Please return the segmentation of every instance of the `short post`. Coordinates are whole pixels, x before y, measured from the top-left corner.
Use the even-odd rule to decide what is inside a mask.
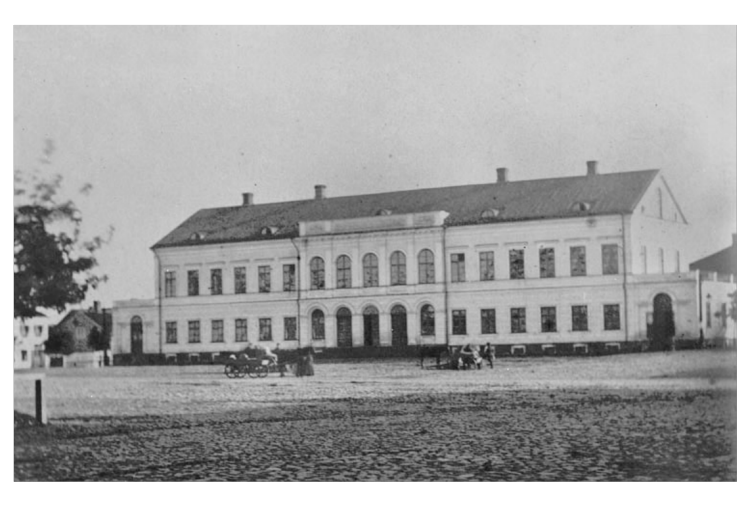
[[[45,400],[43,396],[42,385],[42,380],[38,378],[35,382],[36,413],[36,418],[37,422],[43,425],[47,423],[47,415],[46,404]]]

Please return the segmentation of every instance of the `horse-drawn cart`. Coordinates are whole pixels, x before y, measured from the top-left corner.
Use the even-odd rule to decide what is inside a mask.
[[[286,365],[276,363],[270,359],[262,359],[248,358],[246,359],[238,359],[232,360],[224,366],[224,374],[229,378],[241,378],[246,376],[250,378],[264,378],[271,372],[280,372],[283,377]]]

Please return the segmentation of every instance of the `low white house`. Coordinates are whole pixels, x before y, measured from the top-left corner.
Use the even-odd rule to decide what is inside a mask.
[[[14,369],[26,369],[34,367],[46,367],[49,361],[44,353],[44,342],[48,339],[50,323],[50,319],[46,317],[35,317],[26,319],[14,318]]]

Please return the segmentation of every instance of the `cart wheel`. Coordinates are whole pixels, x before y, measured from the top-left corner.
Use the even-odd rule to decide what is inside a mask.
[[[260,365],[255,368],[255,374],[256,374],[258,378],[263,378],[267,376],[269,372],[269,369],[267,365]]]
[[[243,366],[234,364],[232,367],[231,372],[232,378],[236,378],[241,377],[242,371],[242,367]]]
[[[224,370],[225,375],[229,378],[233,378],[234,376],[234,367],[236,367],[232,364],[226,364]]]
[[[235,374],[235,378],[243,378],[247,373],[248,375],[248,367],[243,365],[244,366],[237,366]]]
[[[245,373],[246,371],[248,378],[253,378],[257,377],[256,368],[257,367],[251,364],[248,364],[245,368]]]

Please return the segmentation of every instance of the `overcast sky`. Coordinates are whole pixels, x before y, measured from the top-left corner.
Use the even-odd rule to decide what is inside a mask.
[[[368,27],[364,28],[290,27],[16,27],[14,33],[14,166],[27,172],[37,167],[47,138],[54,141],[51,171],[61,173],[71,194],[86,182],[94,186],[88,197],[76,197],[89,235],[105,233],[110,224],[116,229],[113,239],[99,254],[100,267],[111,280],[88,299],[110,305],[113,300],[154,297],[153,254],[148,248],[200,208],[240,205],[242,192],[253,192],[257,203],[313,198],[315,184],[327,184],[329,196],[492,182],[497,167],[508,167],[510,180],[584,175],[587,160],[598,160],[601,173],[660,168],[691,225],[695,248],[685,256],[690,261],[728,246],[736,229],[736,30],[732,27]]]

